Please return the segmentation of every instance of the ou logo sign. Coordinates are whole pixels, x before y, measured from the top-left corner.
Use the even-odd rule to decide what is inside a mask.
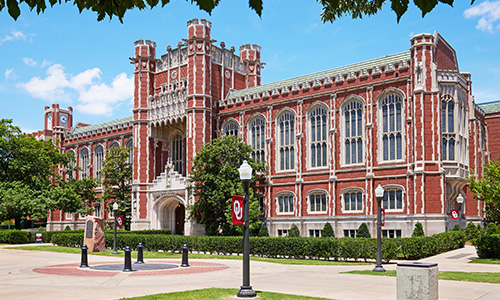
[[[117,226],[123,226],[123,216],[117,216],[116,220],[117,224]]]
[[[243,196],[233,195],[232,198],[232,219],[233,225],[243,225]]]
[[[459,216],[458,211],[459,210],[454,209],[456,210],[451,210],[451,215],[452,219],[458,219]]]

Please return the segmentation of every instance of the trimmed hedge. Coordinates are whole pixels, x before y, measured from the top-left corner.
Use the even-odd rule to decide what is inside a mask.
[[[30,241],[30,236],[29,232],[18,230],[0,230],[0,243],[15,244],[20,244],[29,243]]]
[[[250,254],[254,256],[277,258],[344,260],[367,260],[376,258],[376,239],[336,238],[268,237],[250,237]],[[162,235],[140,234],[120,234],[117,238],[117,248],[128,246],[135,249],[138,243],[142,243],[146,251],[182,252],[181,248],[186,243],[191,251],[195,251],[212,254],[230,255],[235,254],[239,255],[243,252],[242,237],[195,236]],[[387,262],[402,256],[406,259],[419,259],[463,247],[465,242],[465,233],[452,231],[427,237],[392,239],[382,239],[382,259]],[[61,232],[52,236],[52,242],[60,246],[80,247],[83,242],[83,233],[73,233],[69,234]],[[105,242],[107,248],[113,248],[113,235],[105,232]]]
[[[477,253],[480,259],[481,258],[500,258],[500,234],[495,234],[493,235],[485,235],[478,238],[476,246]]]
[[[161,235],[167,235],[172,234],[172,229],[157,229],[155,230],[147,230],[133,231],[117,230],[117,234],[121,235],[128,234],[138,234]],[[50,243],[50,242],[54,243],[52,240],[52,235],[61,233],[66,234],[71,234],[76,233],[83,234],[85,229],[79,229],[77,230],[51,231],[42,232],[42,239],[44,243]],[[36,232],[30,232],[30,242],[36,242]],[[106,230],[105,233],[112,234],[115,232],[112,230]]]

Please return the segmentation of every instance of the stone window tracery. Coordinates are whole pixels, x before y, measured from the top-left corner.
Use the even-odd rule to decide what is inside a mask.
[[[81,179],[85,179],[88,178],[89,160],[89,152],[87,148],[83,148],[80,153],[80,166],[82,170],[80,171]]]
[[[357,100],[351,100],[343,106],[342,113],[344,129],[343,131],[344,145],[344,164],[356,164],[363,163],[363,130],[364,126],[363,121],[363,104]]]
[[[319,167],[325,167],[327,164],[327,110],[322,106],[317,106],[312,109],[309,114],[309,148],[310,152],[309,156],[310,160],[310,165],[312,168]]]
[[[97,181],[98,186],[102,185],[101,184],[102,178],[101,178],[104,159],[104,151],[103,147],[100,145],[95,148],[94,153],[94,177]]]
[[[312,212],[326,212],[327,208],[327,196],[326,192],[320,191],[314,191],[309,194],[309,211]]]
[[[253,149],[252,155],[252,159],[261,161],[265,161],[265,132],[266,122],[263,117],[257,117],[250,121],[249,128],[249,138],[250,144]]]
[[[294,208],[295,196],[291,193],[283,193],[277,196],[278,208],[278,213],[292,213],[294,212]]]
[[[344,211],[351,212],[355,212],[353,211],[359,212],[363,211],[363,191],[359,189],[349,189],[344,192],[343,193],[343,207]]]
[[[280,170],[293,170],[295,167],[295,148],[294,146],[295,132],[294,128],[295,124],[295,115],[288,111],[281,114],[278,118],[277,126],[278,138],[279,165],[278,168]]]
[[[223,135],[226,136],[232,135],[234,136],[238,136],[239,130],[239,124],[234,120],[230,120],[224,125],[223,130]]]
[[[403,152],[402,147],[403,132],[402,119],[402,100],[400,96],[394,93],[390,93],[383,98],[381,102],[382,120],[382,131],[383,153],[383,160],[386,161],[398,160],[402,159]]]

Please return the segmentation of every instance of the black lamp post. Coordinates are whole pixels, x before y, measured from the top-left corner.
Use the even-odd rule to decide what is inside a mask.
[[[114,224],[114,237],[113,250],[111,254],[119,254],[119,253],[116,248],[117,232],[117,219],[118,205],[116,201],[115,201],[113,205]]]
[[[381,260],[381,202],[383,198],[384,194],[384,190],[382,186],[379,184],[375,190],[375,195],[377,202],[377,252],[376,265],[374,269],[372,270],[375,272],[385,272],[386,270],[382,267]]]
[[[250,275],[249,252],[249,187],[251,180],[252,173],[252,169],[245,159],[239,169],[240,179],[243,185],[244,189],[243,216],[244,225],[243,234],[243,284],[238,292],[236,296],[239,298],[253,298],[257,297],[255,292],[250,285]]]
[[[461,230],[462,226],[462,220],[463,216],[462,211],[462,205],[464,201],[464,197],[463,197],[460,192],[456,200],[459,206],[458,211],[458,221],[459,227]]]

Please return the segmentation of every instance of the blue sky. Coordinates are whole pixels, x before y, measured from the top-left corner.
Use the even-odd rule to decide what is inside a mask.
[[[43,107],[56,102],[63,107],[73,106],[75,120],[93,124],[131,115],[132,103],[132,67],[127,59],[133,55],[135,40],[148,39],[157,42],[157,57],[165,53],[168,45],[176,46],[187,34],[186,22],[193,18],[206,18],[212,22],[212,37],[218,46],[223,40],[227,47],[250,43],[262,46],[262,60],[266,65],[262,72],[262,82],[266,83],[337,67],[408,50],[412,35],[437,31],[456,49],[460,71],[472,73],[474,99],[479,103],[500,100],[500,1],[478,1],[471,7],[468,1],[457,1],[454,8],[441,4],[423,18],[416,6],[411,6],[398,25],[394,12],[387,6],[377,15],[354,20],[346,16],[332,23],[323,24],[320,19],[321,7],[315,0],[265,0],[262,19],[249,9],[247,0],[222,1],[210,15],[183,0],[177,0],[165,6],[141,11],[136,10],[127,12],[123,24],[114,18],[98,22],[95,13],[85,11],[79,15],[77,8],[69,4],[57,5],[40,15],[23,7],[21,16],[15,22],[4,9],[0,14],[0,118],[14,119],[14,124],[28,132],[43,129]]]

